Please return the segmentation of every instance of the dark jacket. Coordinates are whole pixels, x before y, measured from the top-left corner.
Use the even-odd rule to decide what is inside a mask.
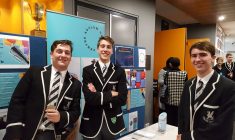
[[[222,64],[222,72],[224,76],[234,81],[235,81],[235,64],[233,61],[231,64],[231,68],[229,68],[227,62],[226,62]],[[228,75],[231,71],[233,73],[233,77],[231,79]]]
[[[194,102],[196,83],[197,79],[193,78],[187,81],[185,84],[179,107],[179,127],[178,125],[179,132],[177,133],[182,134],[182,140],[232,140],[233,126],[233,117],[235,94],[235,83],[232,81],[214,72],[212,76],[209,80],[205,88],[200,96],[199,95],[197,107],[194,112]]]
[[[34,139],[34,138],[44,116],[44,111],[47,105],[47,98],[49,93],[51,72],[51,65],[43,68],[30,68],[25,74],[17,86],[13,94],[9,105],[7,117],[7,124],[6,133],[3,140],[11,140],[15,139],[28,140]],[[80,113],[80,102],[81,88],[81,84],[78,80],[74,78],[67,72],[64,81],[62,89],[59,96],[58,103],[56,107],[60,114],[60,121],[57,123],[55,123],[55,131],[56,135],[67,134],[67,127],[75,123],[79,117]]]
[[[107,72],[104,78],[103,78],[100,66],[98,62],[88,66],[83,69],[83,91],[85,99],[85,105],[81,122],[80,131],[83,136],[89,138],[94,138],[99,132],[102,125],[105,120],[107,124],[111,134],[115,135],[118,134],[125,129],[124,124],[123,117],[123,113],[121,107],[126,104],[127,96],[127,91],[125,71],[120,67],[111,63],[110,64]],[[91,92],[88,88],[88,83],[92,83],[95,87],[97,92]],[[114,90],[118,92],[118,96],[112,98],[111,90]]]

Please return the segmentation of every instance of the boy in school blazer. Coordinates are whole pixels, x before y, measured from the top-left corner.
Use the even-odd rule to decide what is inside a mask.
[[[20,81],[15,90],[13,94],[9,105],[7,117],[7,122],[6,133],[3,139],[6,140],[35,140],[48,139],[52,140],[59,139],[65,140],[69,132],[68,128],[74,124],[78,120],[80,113],[80,103],[81,87],[81,83],[71,75],[69,73],[67,70],[69,64],[71,60],[72,52],[72,42],[68,40],[57,40],[52,44],[51,49],[51,53],[52,65],[47,66],[40,68],[32,67],[28,70]],[[51,77],[58,71],[61,73],[60,85],[62,85],[59,94],[55,108],[47,108],[50,88]],[[40,127],[45,117],[48,120],[53,123],[52,129],[41,129]]]
[[[88,66],[83,69],[83,87],[82,89],[84,94],[85,100],[85,105],[81,121],[80,131],[82,135],[84,140],[110,140],[115,139],[115,136],[125,129],[124,124],[122,111],[121,106],[126,104],[127,95],[127,91],[125,71],[119,66],[113,64],[110,61],[111,53],[112,55],[114,41],[108,36],[101,36],[98,42],[97,49],[99,56],[99,60],[93,64]]]
[[[221,70],[224,76],[234,81],[235,81],[235,63],[233,61],[233,55],[231,53],[227,53],[226,56],[226,62],[222,64],[222,70]]]
[[[197,72],[197,76],[191,79],[186,82],[184,88],[181,98],[179,109],[179,120],[178,133],[177,140],[232,140],[233,126],[233,117],[235,94],[235,84],[233,81],[226,78],[220,75],[212,69],[212,63],[215,59],[215,47],[208,42],[198,42],[190,48],[191,61],[195,68]],[[200,81],[202,82],[200,87]]]

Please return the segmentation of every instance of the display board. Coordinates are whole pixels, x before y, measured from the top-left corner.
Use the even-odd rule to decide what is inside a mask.
[[[145,102],[145,96],[146,92],[145,87],[146,87],[145,83],[146,79],[145,60],[146,52],[145,48],[134,46],[119,45],[115,45],[114,50],[114,54],[111,59],[113,63],[119,65],[125,69],[128,92],[127,101],[126,105],[122,107],[124,114],[125,130],[117,137],[120,137],[136,130],[144,127]]]
[[[14,90],[24,73],[30,65],[31,66],[45,66],[47,62],[46,61],[46,38],[37,37],[33,36],[20,35],[18,34],[0,33],[2,39],[1,40],[0,58],[5,58],[0,60],[5,62],[0,63],[0,119],[0,129],[4,129],[5,125],[7,110],[10,100]],[[9,59],[12,59],[11,65],[6,64],[5,57]],[[15,46],[18,51],[12,52],[14,54],[10,54],[11,49],[9,49],[13,47]],[[23,59],[23,57],[26,57],[29,63],[25,63]],[[8,58],[8,57],[8,56],[2,56],[4,55],[8,55],[9,53],[9,56],[14,58]],[[3,52],[3,47],[10,47],[7,49],[5,48]],[[22,54],[18,53],[20,52],[24,53]],[[23,47],[23,49],[21,48],[19,47]]]

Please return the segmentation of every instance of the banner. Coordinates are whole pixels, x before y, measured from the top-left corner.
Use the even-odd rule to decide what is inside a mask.
[[[98,56],[97,51],[96,53],[97,43],[100,36],[105,34],[105,24],[102,22],[87,19],[71,15],[53,12],[51,11],[47,11],[47,52],[48,64],[50,64],[50,52],[51,44],[55,41],[53,40],[67,39],[72,41],[73,43],[73,57],[88,57],[97,58]]]

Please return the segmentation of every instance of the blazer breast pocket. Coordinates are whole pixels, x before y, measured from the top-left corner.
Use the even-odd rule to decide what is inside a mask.
[[[202,113],[202,118],[205,123],[209,124],[214,122],[217,116],[217,111],[219,108],[219,106],[213,105],[203,104],[202,110],[203,108]]]
[[[66,96],[65,96],[63,100],[63,109],[66,110],[64,111],[69,110],[71,104],[73,100],[73,98]]]

